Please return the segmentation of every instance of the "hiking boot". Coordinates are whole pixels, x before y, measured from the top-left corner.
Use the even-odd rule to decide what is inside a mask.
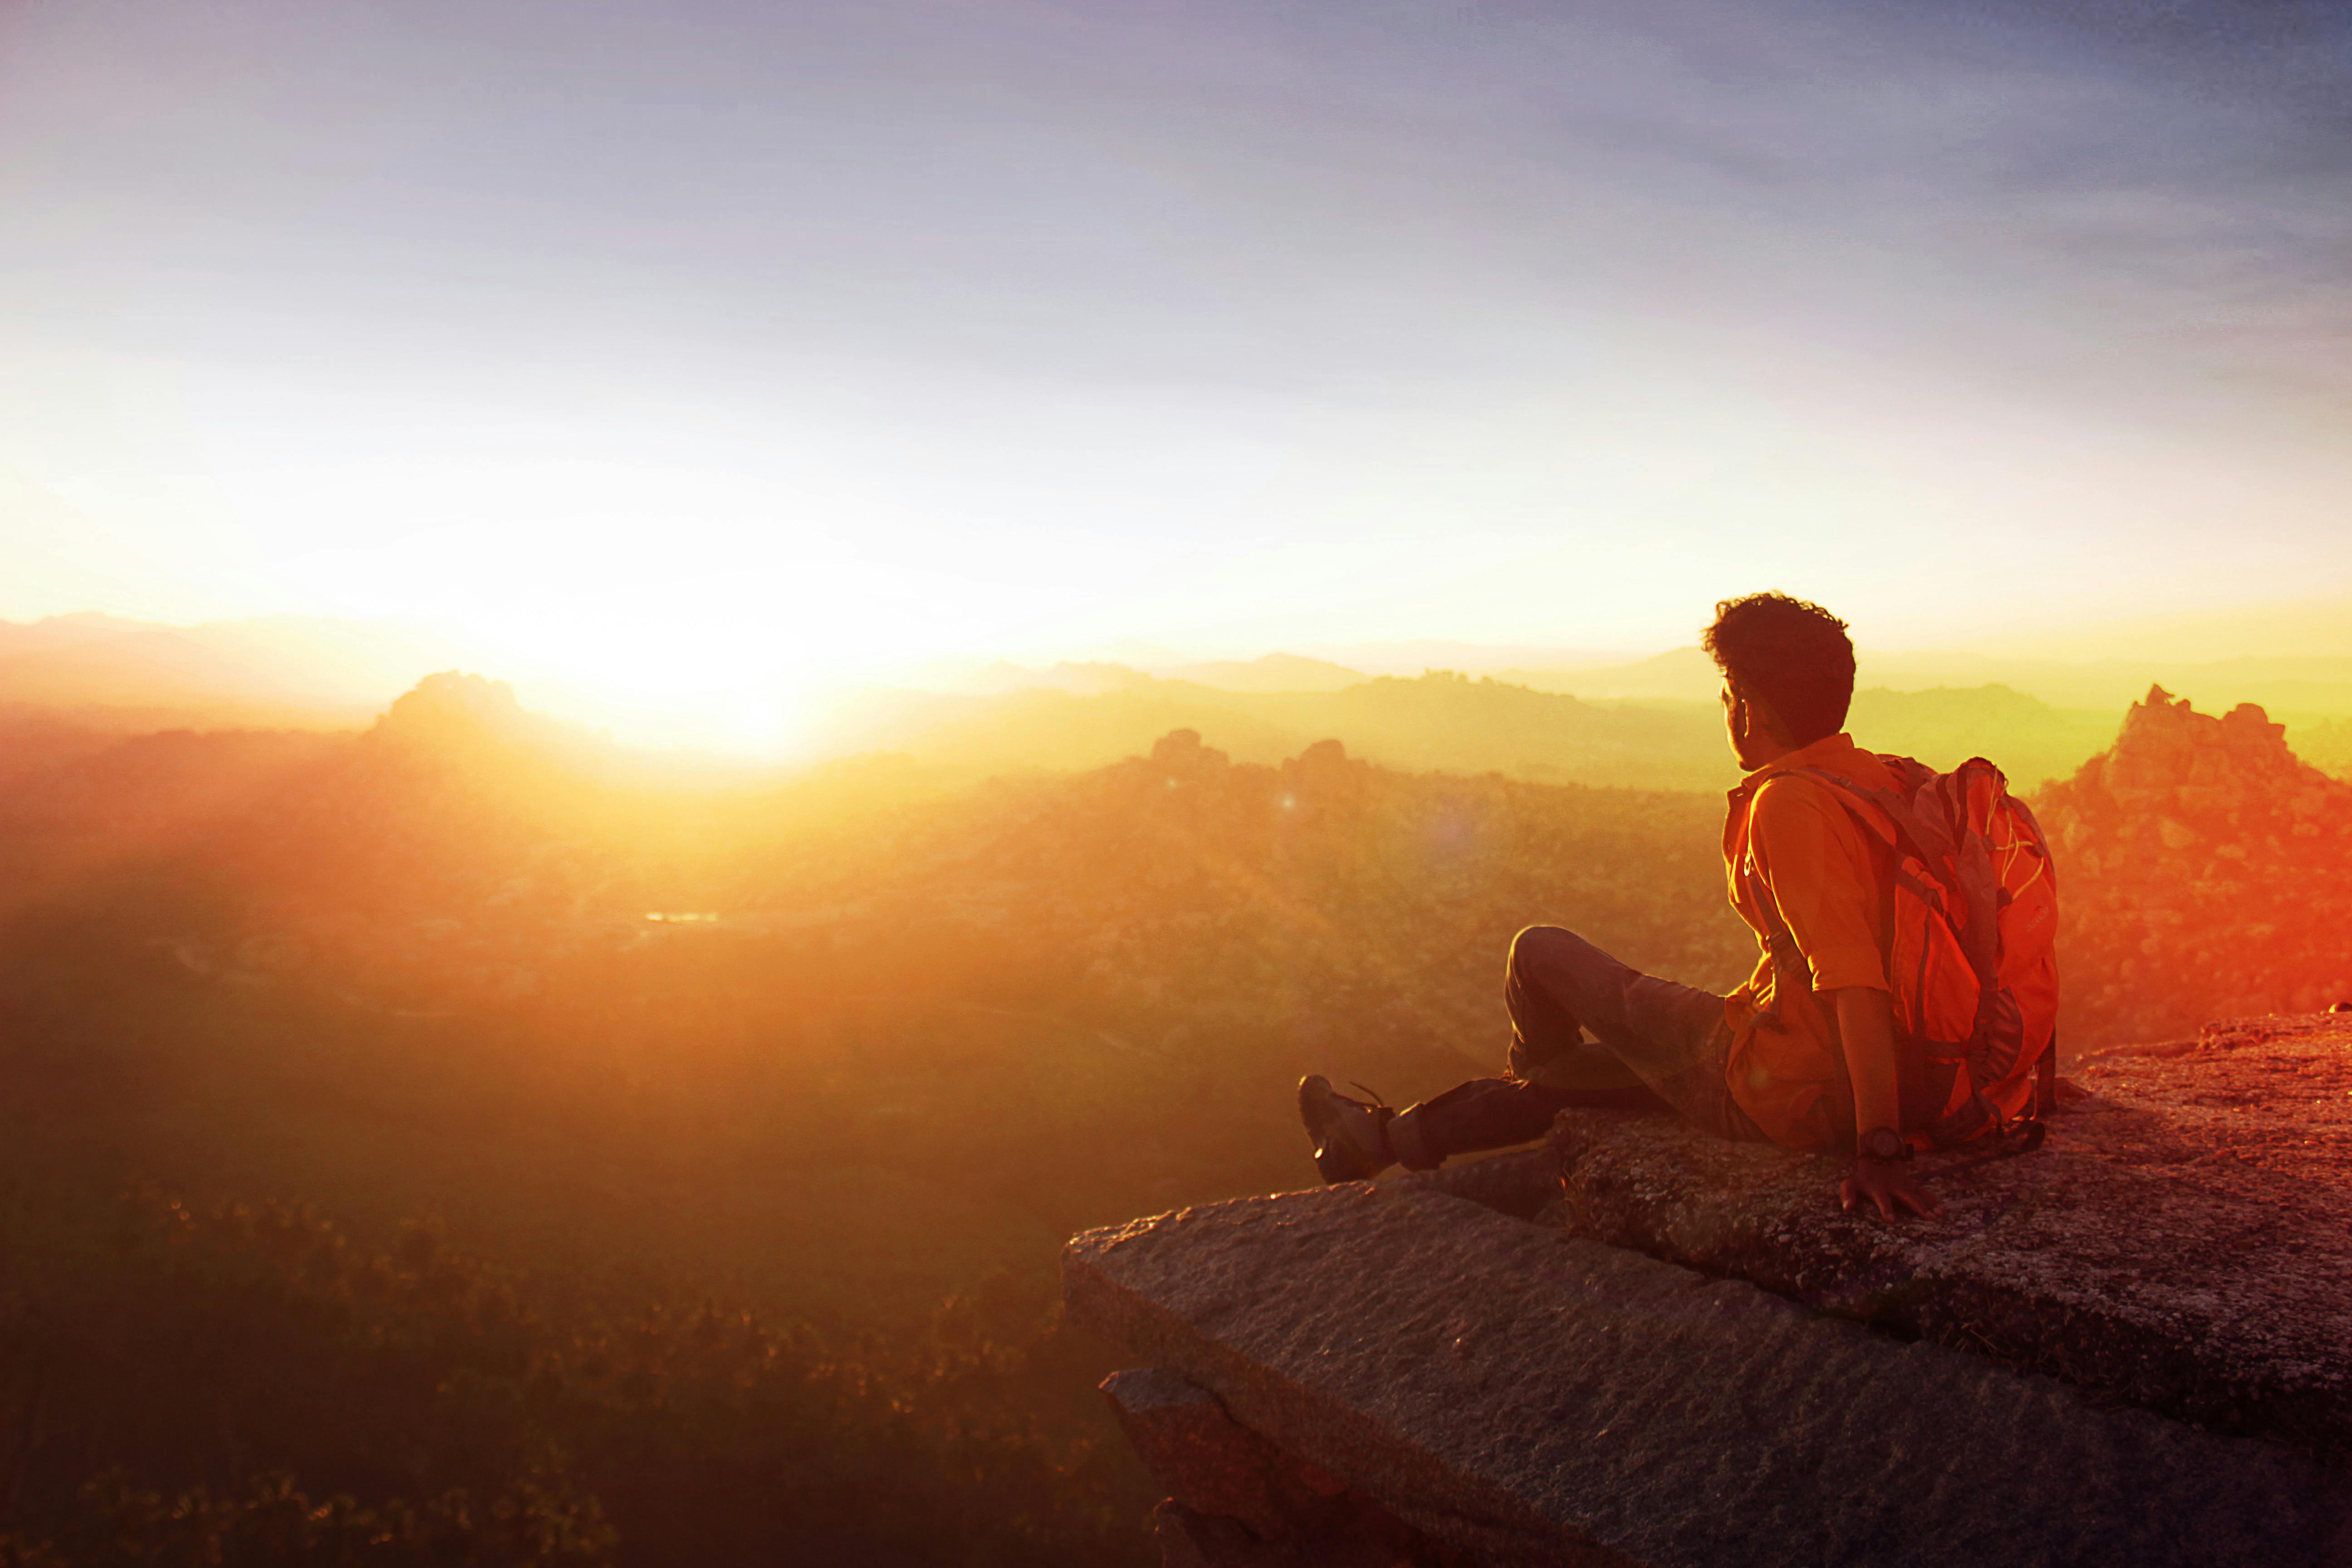
[[[1297,1092],[1300,1117],[1315,1145],[1314,1161],[1319,1175],[1326,1184],[1370,1179],[1396,1162],[1387,1134],[1387,1123],[1397,1114],[1374,1093],[1369,1102],[1339,1094],[1327,1079],[1318,1074],[1303,1079]]]

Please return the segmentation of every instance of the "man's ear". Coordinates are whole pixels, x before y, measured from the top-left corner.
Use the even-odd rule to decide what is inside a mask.
[[[1747,732],[1761,733],[1780,744],[1786,746],[1793,744],[1790,733],[1769,702],[1735,688],[1735,696],[1741,706]]]

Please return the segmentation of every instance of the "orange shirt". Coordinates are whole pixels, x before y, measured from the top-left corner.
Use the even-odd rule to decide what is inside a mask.
[[[1726,1002],[1732,1035],[1727,1070],[1731,1096],[1774,1142],[1802,1150],[1829,1150],[1854,1137],[1853,1094],[1823,1009],[1811,992],[1780,997],[1779,1017],[1772,1016],[1777,982],[1766,939],[1771,923],[1760,901],[1768,899],[1809,972],[1814,992],[1858,986],[1888,989],[1880,942],[1882,900],[1873,848],[1864,830],[1825,784],[1782,775],[1798,769],[1817,768],[1884,788],[1898,783],[1885,763],[1842,733],[1813,743],[1751,773],[1729,794],[1723,848],[1732,905],[1757,935],[1763,954],[1754,973]]]

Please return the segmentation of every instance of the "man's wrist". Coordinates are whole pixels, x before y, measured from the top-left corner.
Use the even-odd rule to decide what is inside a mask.
[[[1914,1153],[1910,1142],[1896,1129],[1878,1126],[1864,1132],[1856,1140],[1856,1159],[1889,1163],[1909,1161]]]

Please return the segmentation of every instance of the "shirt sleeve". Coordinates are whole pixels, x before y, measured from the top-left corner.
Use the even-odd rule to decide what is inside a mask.
[[[1750,846],[1764,889],[1807,963],[1817,992],[1858,987],[1888,989],[1874,918],[1874,872],[1862,829],[1821,785],[1797,778],[1769,781],[1756,795],[1750,826]]]

